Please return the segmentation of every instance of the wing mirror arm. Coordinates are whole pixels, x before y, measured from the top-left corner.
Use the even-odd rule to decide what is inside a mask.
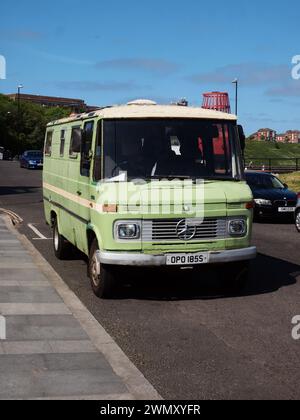
[[[240,139],[240,143],[243,154],[244,154],[245,149],[246,145],[246,136],[245,136],[243,127],[240,125],[237,126],[239,138]]]

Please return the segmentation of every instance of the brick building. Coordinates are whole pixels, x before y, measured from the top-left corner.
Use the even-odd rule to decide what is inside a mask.
[[[300,143],[300,131],[298,130],[290,130],[286,132],[286,137],[288,138],[288,142],[291,143],[296,143],[296,144]]]
[[[256,134],[257,139],[259,140],[272,141],[276,141],[276,131],[268,128],[264,128],[259,130],[258,131]]]
[[[284,143],[286,143],[288,139],[286,133],[282,133],[284,134],[278,134],[276,138],[277,142]]]
[[[72,112],[77,113],[93,111],[98,108],[93,106],[88,106],[82,99],[78,99],[57,97],[45,96],[26,94],[20,94],[20,101],[24,101],[33,103],[49,107],[63,107],[71,109]],[[15,94],[11,94],[5,95],[15,101],[18,100],[18,93],[13,93]]]

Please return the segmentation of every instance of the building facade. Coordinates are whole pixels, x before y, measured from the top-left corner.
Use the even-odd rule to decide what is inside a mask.
[[[256,135],[258,140],[265,141],[276,141],[276,131],[268,128],[264,128],[259,130],[258,131]]]
[[[84,100],[80,99],[67,98],[36,95],[26,94],[22,94],[18,95],[18,93],[13,93],[15,94],[11,94],[5,95],[15,101],[19,100],[29,102],[48,107],[62,107],[70,109],[74,113],[88,112],[97,109],[97,107],[91,107],[86,104]]]
[[[289,140],[288,139],[285,133],[281,134],[278,134],[276,140],[278,141],[276,142],[285,143]]]
[[[300,143],[300,131],[298,130],[290,130],[286,132],[286,137],[288,138],[288,142],[291,143],[297,144]]]

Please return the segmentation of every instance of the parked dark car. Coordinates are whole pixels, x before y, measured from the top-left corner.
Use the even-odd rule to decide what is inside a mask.
[[[295,213],[295,218],[296,228],[300,234],[300,193],[298,193],[298,200]]]
[[[0,147],[0,160],[9,160],[13,159],[11,157],[11,152],[3,147]]]
[[[294,192],[288,189],[288,185],[282,183],[277,177],[270,173],[258,172],[246,172],[246,180],[252,191],[254,198],[255,206],[254,211],[254,215],[257,220],[264,217],[275,218],[288,218],[293,219],[295,214],[297,203],[297,194]]]
[[[33,150],[31,151],[25,151],[22,155],[20,159],[20,166],[21,168],[34,169],[38,169],[43,167],[43,153],[40,151]]]

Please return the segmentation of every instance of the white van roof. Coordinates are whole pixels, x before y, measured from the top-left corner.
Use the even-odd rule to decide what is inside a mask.
[[[217,111],[204,109],[200,107],[189,107],[174,105],[156,105],[152,103],[146,104],[143,102],[140,103],[135,102],[125,105],[108,107],[100,109],[90,113],[86,113],[73,116],[49,123],[48,126],[59,124],[62,124],[74,121],[78,121],[95,117],[100,117],[106,119],[128,119],[145,118],[143,119],[152,118],[180,118],[203,119],[228,120],[233,121],[237,121],[237,116],[230,114]]]

